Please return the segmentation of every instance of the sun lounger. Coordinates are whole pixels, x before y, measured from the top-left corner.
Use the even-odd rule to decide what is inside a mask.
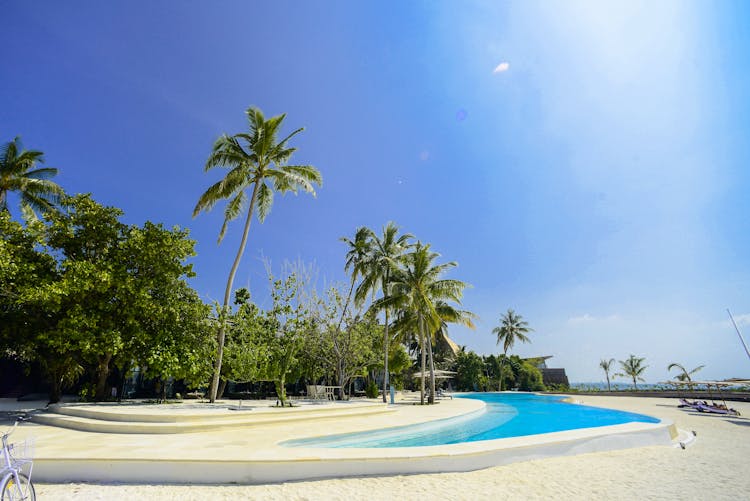
[[[718,406],[701,404],[697,404],[696,409],[701,412],[717,414],[737,416],[740,416],[740,413],[734,409],[727,408],[722,406]]]

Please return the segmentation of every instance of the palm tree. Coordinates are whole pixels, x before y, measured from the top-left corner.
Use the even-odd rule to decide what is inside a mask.
[[[499,391],[502,391],[503,375],[502,377],[503,366],[506,359],[508,351],[513,347],[516,341],[520,341],[526,343],[531,341],[525,334],[533,331],[523,319],[521,315],[516,314],[513,309],[509,309],[506,313],[500,320],[501,324],[493,329],[492,333],[497,335],[497,345],[503,344],[504,355],[500,367],[500,378]]]
[[[409,246],[409,240],[414,237],[409,233],[398,236],[398,226],[390,221],[383,229],[382,239],[378,237],[373,231],[368,229],[369,233],[369,252],[362,264],[364,273],[362,282],[356,291],[355,299],[361,304],[369,293],[376,294],[378,290],[382,293],[383,300],[389,298],[389,285],[393,271],[397,267],[399,259]],[[382,393],[383,402],[387,401],[386,396],[389,380],[388,360],[389,352],[389,318],[390,308],[387,304],[382,307],[385,316],[384,333],[384,373]]]
[[[444,320],[441,315],[468,325],[470,321],[465,312],[457,310],[449,314],[447,301],[460,302],[466,284],[460,281],[440,278],[445,271],[456,266],[455,262],[435,265],[434,260],[440,255],[431,251],[429,245],[423,245],[418,242],[412,251],[402,257],[403,268],[393,270],[389,297],[382,298],[374,303],[373,307],[380,309],[396,306],[408,311],[412,322],[416,323],[421,349],[421,368],[422,374],[420,390],[420,402],[424,405],[426,362],[427,352],[431,351],[427,338],[441,327]],[[434,388],[434,370],[431,374],[431,387]],[[434,391],[430,403],[434,401]]]
[[[607,360],[603,358],[600,362],[599,366],[604,370],[607,382],[608,387],[608,391],[611,391],[610,380],[610,372],[612,365],[615,361],[615,359],[611,359]]]
[[[235,220],[246,207],[247,212],[240,246],[230,271],[226,286],[222,310],[224,318],[228,312],[233,281],[246,245],[253,212],[256,208],[258,220],[262,223],[270,212],[275,191],[282,193],[290,191],[297,193],[300,189],[315,195],[313,184],[322,185],[321,173],[311,165],[286,165],[296,148],[287,146],[288,141],[304,129],[297,129],[280,141],[276,138],[286,114],[278,115],[267,120],[258,108],[251,107],[246,112],[250,132],[231,135],[224,134],[217,139],[203,170],[208,171],[216,167],[226,167],[229,171],[225,177],[208,188],[200,197],[193,211],[193,218],[203,211],[208,211],[220,200],[227,199],[224,221],[220,231],[218,241],[222,241],[229,221]],[[221,369],[226,326],[222,320],[217,335],[218,349],[210,391],[210,402],[215,402]],[[246,191],[252,187],[249,204]]]
[[[637,381],[645,382],[641,375],[648,366],[642,365],[645,360],[645,356],[644,358],[635,357],[632,353],[626,361],[619,361],[623,373],[614,374],[615,376],[626,377],[626,376],[632,378],[635,390],[637,391]]]
[[[341,237],[340,240],[348,245],[349,249],[346,255],[345,271],[351,272],[351,282],[349,292],[342,313],[341,319],[339,323],[339,331],[344,317],[350,303],[356,281],[359,276],[363,276],[366,272],[365,261],[370,252],[370,241],[369,239],[371,232],[367,227],[360,227],[356,229],[354,239],[350,239],[346,237]]]
[[[16,137],[12,141],[7,143],[0,148],[0,210],[9,212],[7,198],[9,192],[17,192],[21,200],[22,211],[35,211],[42,213],[46,211],[55,210],[64,192],[61,187],[49,179],[57,175],[58,169],[49,167],[37,168],[38,164],[44,163],[43,152],[34,150],[24,150],[20,138]]]
[[[705,367],[705,365],[701,365],[695,368],[688,372],[685,367],[678,363],[671,363],[667,368],[668,372],[674,368],[678,368],[681,372],[676,377],[677,380],[685,382],[692,382],[691,376],[700,370]]]
[[[435,305],[435,311],[439,318],[440,323],[437,329],[426,339],[427,343],[426,349],[430,371],[430,394],[428,398],[428,403],[434,403],[435,389],[435,380],[434,347],[439,338],[447,338],[447,323],[456,323],[474,329],[475,327],[473,321],[476,317],[474,313],[464,310],[460,310],[441,300],[436,300]],[[393,324],[393,330],[400,335],[402,341],[413,339],[413,332],[419,332],[419,313],[408,309],[403,309]],[[461,346],[460,351],[465,352],[467,346]],[[426,347],[421,345],[420,352]]]

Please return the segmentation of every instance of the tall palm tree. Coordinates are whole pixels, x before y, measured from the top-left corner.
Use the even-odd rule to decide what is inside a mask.
[[[368,294],[375,294],[380,291],[384,300],[388,298],[390,293],[389,286],[393,272],[397,268],[399,259],[409,247],[409,241],[414,237],[410,234],[398,235],[399,227],[393,222],[388,222],[383,229],[382,237],[378,237],[373,231],[368,229],[369,233],[369,252],[362,265],[364,271],[363,280],[356,292],[355,299],[361,304]],[[386,395],[388,390],[389,378],[388,362],[389,354],[389,318],[390,308],[386,300],[383,309],[385,318],[384,329],[384,372],[382,401],[387,402]]]
[[[348,251],[346,255],[345,270],[351,273],[351,280],[349,292],[344,306],[338,328],[339,331],[352,297],[357,278],[364,275],[367,270],[365,264],[370,251],[370,237],[371,231],[365,227],[360,227],[356,229],[354,238],[341,237],[340,240],[348,245]]]
[[[608,387],[608,391],[611,391],[610,380],[610,372],[612,368],[612,364],[616,361],[613,358],[608,360],[602,359],[599,364],[600,368],[604,370],[607,382]]]
[[[516,314],[513,309],[509,309],[506,313],[500,320],[501,324],[493,329],[492,333],[497,336],[497,345],[503,344],[504,355],[500,365],[500,378],[499,391],[502,391],[503,374],[502,374],[504,365],[508,351],[512,349],[516,341],[520,341],[526,343],[531,341],[526,335],[534,330],[528,327],[528,322],[524,321],[521,315]]]
[[[9,192],[17,192],[20,197],[22,210],[36,211],[41,213],[51,210],[55,210],[64,192],[62,188],[50,179],[59,173],[56,168],[46,167],[39,168],[38,164],[44,163],[43,152],[34,150],[24,150],[19,136],[0,147],[0,210],[9,212],[7,196]]]
[[[701,365],[695,368],[688,372],[685,367],[678,363],[671,363],[667,368],[668,371],[671,371],[674,367],[681,371],[676,377],[677,380],[685,382],[692,382],[691,376],[700,370],[705,367],[705,365]]]
[[[226,167],[228,171],[225,177],[208,188],[200,197],[193,211],[193,218],[203,211],[208,211],[220,200],[228,199],[225,211],[225,218],[219,234],[218,242],[222,241],[229,221],[235,220],[246,207],[247,212],[240,246],[230,271],[225,291],[222,310],[222,318],[228,313],[233,282],[247,242],[253,211],[257,209],[258,220],[262,223],[270,212],[273,201],[274,191],[282,193],[290,191],[297,193],[300,189],[315,195],[314,184],[322,185],[321,173],[311,165],[287,165],[288,161],[297,148],[287,146],[288,141],[304,129],[299,127],[279,142],[277,136],[286,114],[278,115],[267,120],[258,108],[251,107],[246,112],[250,132],[231,135],[224,134],[217,139],[205,165],[205,172],[217,167]],[[221,369],[226,326],[222,319],[217,333],[218,349],[210,391],[210,402],[215,402]],[[252,187],[249,203],[246,192]]]
[[[641,376],[642,374],[648,366],[643,365],[645,357],[642,358],[636,357],[632,354],[624,361],[619,361],[623,373],[616,374],[616,376],[632,378],[635,390],[637,390],[637,381],[646,382]]]
[[[376,301],[373,306],[377,308],[397,306],[408,311],[417,325],[421,349],[421,369],[420,402],[424,405],[426,364],[426,358],[429,347],[427,338],[441,327],[441,312],[448,318],[464,322],[465,313],[458,310],[447,316],[448,300],[459,304],[466,284],[457,280],[439,278],[448,270],[456,266],[455,262],[434,265],[434,260],[440,255],[431,251],[429,245],[423,245],[418,242],[412,250],[402,257],[403,268],[394,270],[391,279],[390,296]],[[434,372],[431,372],[431,386],[434,386]]]

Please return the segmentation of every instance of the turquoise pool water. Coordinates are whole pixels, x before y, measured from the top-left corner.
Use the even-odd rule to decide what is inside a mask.
[[[350,448],[376,448],[442,445],[538,434],[584,428],[607,426],[632,422],[659,423],[658,419],[643,415],[562,402],[562,396],[539,395],[524,393],[476,393],[459,397],[479,399],[487,404],[484,410],[458,417],[435,421],[428,423],[363,432],[287,441],[280,445],[298,447]]]

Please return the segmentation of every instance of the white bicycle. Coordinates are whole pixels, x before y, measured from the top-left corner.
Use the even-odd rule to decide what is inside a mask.
[[[31,475],[33,467],[33,462],[31,458],[33,454],[33,443],[28,440],[22,444],[8,444],[8,437],[15,431],[18,421],[13,426],[7,433],[2,434],[2,450],[0,450],[0,492],[0,501],[18,501],[25,500],[36,501],[35,490],[31,480]]]

